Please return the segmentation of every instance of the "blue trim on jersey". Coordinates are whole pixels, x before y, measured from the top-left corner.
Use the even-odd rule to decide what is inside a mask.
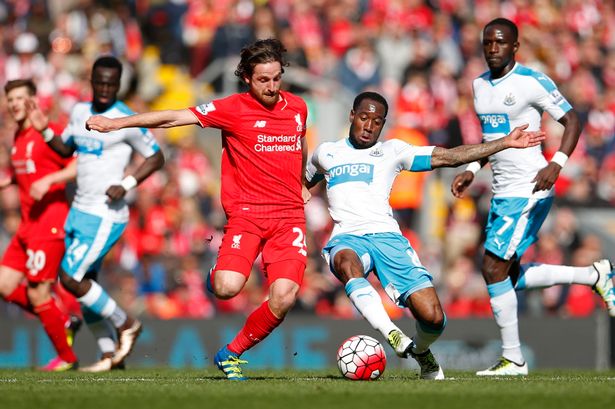
[[[364,182],[368,184],[371,184],[373,180],[374,170],[374,165],[367,163],[354,163],[350,164],[344,164],[332,167],[328,170],[329,178],[328,188],[331,188],[338,184],[349,182]]]
[[[415,157],[411,166],[410,171],[416,172],[427,171],[432,170],[431,163],[431,155],[423,155],[419,156],[415,156]]]
[[[537,80],[543,87],[546,91],[550,93],[558,89],[553,82],[545,75],[539,72],[523,66],[518,65],[514,71],[516,74],[524,76],[529,76]]]
[[[564,99],[558,106],[564,111],[567,113],[568,111],[572,110],[572,106]]]
[[[513,290],[512,283],[509,276],[503,281],[487,285],[487,288],[490,298],[494,298],[501,295]]]
[[[535,79],[547,92],[553,96],[555,95],[559,96],[562,100],[558,105],[560,109],[566,112],[570,111],[572,107],[568,102],[559,92],[556,85],[549,77],[542,73],[529,68],[524,66],[518,65],[514,72],[520,75],[525,76],[529,76]],[[558,94],[553,94],[555,92]]]
[[[370,286],[369,282],[364,278],[355,278],[351,280],[345,285],[345,289],[346,295],[350,297],[351,294],[355,291],[360,289],[365,288]]]
[[[347,145],[348,146],[354,149],[355,149],[355,148],[350,141],[349,138],[346,138],[345,141]]]
[[[118,109],[121,113],[128,115],[134,115],[134,111],[131,110],[124,102],[120,101],[116,101],[112,107],[113,108],[114,107]]]

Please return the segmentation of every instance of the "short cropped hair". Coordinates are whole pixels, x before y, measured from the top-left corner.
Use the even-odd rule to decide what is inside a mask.
[[[493,20],[486,24],[483,31],[485,31],[488,27],[497,25],[504,26],[510,29],[513,35],[513,41],[517,42],[518,40],[518,28],[516,24],[510,20],[509,20],[505,18],[497,18]]]
[[[234,74],[238,77],[242,79],[245,77],[251,77],[255,66],[258,64],[273,62],[279,62],[282,68],[282,74],[284,71],[284,67],[289,65],[284,58],[284,54],[286,50],[282,43],[277,39],[270,38],[270,39],[257,40],[257,41],[243,48],[240,53],[241,60],[238,64]]]
[[[16,80],[11,80],[6,83],[4,87],[5,94],[8,94],[11,90],[22,87],[27,87],[28,93],[32,96],[36,95],[37,89],[35,84],[32,79],[14,79]]]
[[[356,111],[363,100],[368,99],[372,100],[379,103],[383,105],[385,109],[384,116],[386,118],[388,111],[388,104],[385,98],[381,94],[374,92],[363,92],[355,97],[353,104],[353,110]]]
[[[119,71],[119,75],[121,78],[122,70],[122,64],[116,57],[112,56],[102,56],[97,59],[94,63],[92,69],[92,73],[99,67],[116,69]]]

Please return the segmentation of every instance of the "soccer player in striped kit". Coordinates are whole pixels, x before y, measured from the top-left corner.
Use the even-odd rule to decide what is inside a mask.
[[[600,260],[587,267],[575,267],[539,264],[520,265],[520,259],[529,246],[537,240],[537,234],[552,205],[554,192],[553,186],[568,157],[576,146],[580,133],[580,125],[575,111],[550,78],[544,74],[517,63],[514,56],[519,48],[517,25],[507,19],[499,18],[488,23],[483,30],[483,51],[489,70],[473,81],[475,110],[481,122],[484,142],[496,140],[507,134],[510,129],[523,123],[529,124],[528,130],[540,130],[541,118],[544,111],[564,126],[562,141],[558,152],[547,163],[539,146],[522,151],[516,150],[503,151],[489,157],[493,175],[493,196],[486,229],[485,253],[482,266],[483,276],[486,282],[496,323],[500,328],[502,343],[502,356],[496,364],[485,370],[476,373],[480,376],[504,376],[527,375],[528,367],[522,353],[518,327],[516,291],[534,288],[542,288],[558,284],[581,284],[593,287],[603,298],[611,316],[615,315],[615,298],[610,260]],[[451,189],[454,196],[460,197],[474,179],[474,174],[488,161],[484,160],[471,164],[453,179]]]
[[[113,56],[102,56],[93,63],[91,78],[93,97],[91,102],[79,103],[73,108],[68,125],[60,137],[54,137],[54,132],[47,127],[47,119],[35,106],[31,115],[34,127],[40,131],[48,146],[66,158],[77,153],[77,190],[65,225],[66,237],[66,252],[61,264],[60,278],[62,283],[81,303],[85,321],[94,333],[103,358],[83,371],[100,372],[123,366],[124,360],[132,350],[142,328],[142,324],[121,308],[98,283],[96,279],[104,257],[122,234],[128,221],[128,206],[124,198],[126,193],[163,166],[164,157],[151,132],[145,129],[131,129],[104,134],[86,129],[86,120],[94,113],[103,113],[111,117],[131,116],[132,112],[123,102],[117,100],[122,70],[121,62]],[[146,158],[132,175],[124,175],[125,170],[134,151]],[[113,339],[105,335],[107,323],[111,323],[117,333],[118,342],[117,349]]]
[[[407,240],[402,235],[389,203],[389,197],[394,180],[401,171],[422,172],[441,167],[458,166],[500,151],[538,145],[544,138],[543,132],[524,132],[525,125],[516,128],[505,138],[483,144],[460,146],[452,149],[430,146],[413,146],[395,138],[382,142],[378,140],[386,121],[388,104],[382,95],[372,92],[363,92],[356,97],[349,117],[351,124],[348,138],[335,142],[326,142],[316,148],[307,166],[306,187],[312,187],[322,180],[326,180],[329,211],[334,222],[334,228],[330,239],[323,249],[323,254],[333,274],[344,284],[346,292],[353,304],[372,326],[381,333],[398,355],[403,358],[414,357],[421,368],[421,379],[443,380],[445,374],[428,347],[441,336],[446,324],[446,318],[432,283],[432,278]],[[409,308],[416,320],[416,334],[410,339],[390,319],[377,292],[366,278],[371,272],[375,274],[390,299],[401,308]]]

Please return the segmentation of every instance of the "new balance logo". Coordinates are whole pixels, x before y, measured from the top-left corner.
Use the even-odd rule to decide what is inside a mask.
[[[266,121],[262,120],[257,120],[254,125],[254,127],[259,128],[264,128],[266,125]]]
[[[233,238],[233,243],[231,244],[231,248],[236,249],[240,249],[240,243],[242,236],[241,234],[237,235],[234,235]]]

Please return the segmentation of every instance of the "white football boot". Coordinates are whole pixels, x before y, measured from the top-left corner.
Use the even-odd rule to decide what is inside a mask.
[[[527,362],[521,365],[518,364],[503,357],[501,357],[499,361],[494,365],[488,369],[476,372],[476,376],[523,376],[528,375],[528,367]]]

